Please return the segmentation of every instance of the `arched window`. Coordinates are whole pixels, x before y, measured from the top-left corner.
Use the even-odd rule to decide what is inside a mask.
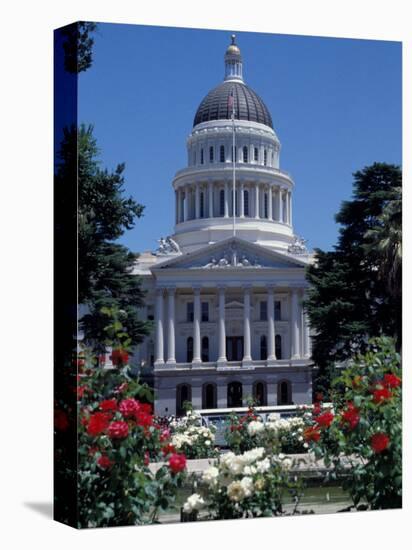
[[[246,163],[248,162],[248,148],[249,147],[245,146],[243,148],[243,162]]]
[[[209,338],[206,336],[205,335],[202,339],[201,344],[201,356],[202,362],[208,362],[209,360]]]
[[[291,385],[290,381],[286,380],[284,380],[278,383],[278,405],[285,405],[292,404],[292,398]]]
[[[264,153],[264,164],[266,167],[267,163],[267,151],[265,148]]]
[[[221,189],[219,193],[219,202],[220,216],[224,216],[225,210],[225,193],[224,189]]]
[[[216,385],[211,383],[203,384],[202,401],[202,409],[215,409],[217,406],[217,399],[216,397],[217,393],[216,389]]]
[[[209,159],[210,163],[213,163],[214,161],[214,148],[212,145],[209,149]]]
[[[268,194],[266,193],[264,193],[264,218],[268,218]]]
[[[187,362],[190,363],[192,362],[193,358],[193,337],[188,337],[187,340]]]
[[[244,190],[244,214],[245,216],[249,216],[249,192],[248,190]]]
[[[259,152],[258,153],[258,149],[256,146],[254,149],[254,161],[257,162],[258,162]]]
[[[227,389],[227,407],[241,407],[243,403],[242,402],[242,384],[236,381],[228,384]]]
[[[200,218],[204,218],[204,194],[202,191],[200,194]]]
[[[262,335],[260,339],[260,360],[266,360],[267,358],[267,339],[265,335]]]
[[[200,163],[203,164],[204,164],[204,152],[202,147],[201,152],[201,156]]]
[[[181,416],[185,414],[185,410],[184,408],[185,402],[190,403],[192,399],[191,393],[191,386],[188,384],[182,384],[176,387],[176,415]]]
[[[282,338],[278,333],[275,337],[275,350],[276,358],[278,359],[282,359]]]
[[[253,397],[255,402],[257,406],[266,406],[267,404],[267,390],[266,383],[264,382],[258,381],[260,382],[255,382],[253,386]]]
[[[225,149],[224,145],[221,145],[220,148],[220,162],[225,162]]]

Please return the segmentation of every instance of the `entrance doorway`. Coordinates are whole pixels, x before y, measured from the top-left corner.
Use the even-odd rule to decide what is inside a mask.
[[[241,361],[243,358],[243,336],[236,336],[232,337],[226,337],[226,347],[227,359],[230,363],[230,361]]]

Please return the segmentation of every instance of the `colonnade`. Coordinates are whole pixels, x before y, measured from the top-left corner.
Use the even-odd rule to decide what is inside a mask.
[[[159,287],[156,291],[155,318],[155,365],[160,366],[165,363],[165,356],[164,335],[167,331],[167,354],[166,363],[171,365],[176,364],[176,317],[175,313],[176,287]],[[302,307],[304,292],[302,288],[292,288],[290,290],[290,358],[295,359],[306,358],[310,357],[310,341],[309,328],[307,316]],[[217,365],[227,363],[226,346],[226,325],[225,316],[227,287],[218,285],[217,289],[218,299],[218,311],[217,328],[218,334]],[[242,286],[243,297],[243,357],[242,364],[246,365],[252,362],[251,345],[251,301],[252,289],[251,285]],[[270,285],[266,288],[267,300],[267,360],[268,364],[277,360],[275,342],[276,326],[274,300],[275,287]],[[201,351],[201,287],[193,287],[193,355],[192,364],[202,364]],[[164,304],[165,296],[167,296],[168,308],[167,320],[164,315]]]
[[[228,218],[233,216],[233,190],[231,181],[219,182],[208,181],[204,183],[187,184],[175,190],[176,202],[175,220],[176,224],[195,219],[223,217]],[[251,218],[268,220],[292,225],[292,197],[291,190],[277,185],[260,183],[238,182],[236,189],[236,216],[240,218]]]

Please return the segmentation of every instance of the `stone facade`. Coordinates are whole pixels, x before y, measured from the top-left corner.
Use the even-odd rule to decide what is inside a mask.
[[[153,376],[156,396],[155,409],[157,414],[180,414],[184,401],[191,401],[195,408],[220,408],[240,406],[252,395],[263,405],[311,402],[312,366],[310,355],[310,331],[307,317],[302,305],[306,290],[305,267],[311,259],[303,244],[294,234],[292,223],[292,195],[294,183],[290,175],[279,169],[280,143],[272,127],[258,121],[237,117],[233,107],[231,120],[209,120],[196,124],[187,142],[188,167],[178,172],[173,181],[176,199],[174,235],[160,240],[157,252],[141,254],[134,271],[142,280],[147,293],[147,305],[142,316],[154,320],[155,332],[136,350],[134,361],[140,370]],[[240,52],[236,46],[235,54],[226,55],[226,88],[232,77],[228,61],[236,64],[236,83],[243,82]],[[254,94],[254,102],[262,101]]]

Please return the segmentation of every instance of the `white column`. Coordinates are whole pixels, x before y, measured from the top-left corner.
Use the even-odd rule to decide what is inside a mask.
[[[224,207],[225,205],[224,212],[224,217],[227,218],[229,217],[229,187],[227,182],[226,181],[224,186],[225,196],[225,202]]]
[[[168,352],[167,363],[172,364],[176,363],[175,352],[175,296],[176,288],[172,287],[168,289],[168,343],[167,341],[168,348]]]
[[[308,315],[305,311],[304,314],[304,322],[303,326],[304,336],[303,343],[304,341],[304,347],[303,354],[305,358],[309,358],[311,355],[311,351],[310,332],[310,328]]]
[[[268,219],[271,220],[273,219],[272,206],[272,188],[269,184],[268,193]]]
[[[213,197],[214,199],[213,190],[213,184],[210,180],[208,184],[209,196],[209,218],[213,218],[214,216],[214,210]]]
[[[239,216],[242,218],[244,218],[244,185],[242,182],[240,185],[240,201]]]
[[[298,301],[298,293],[297,289],[292,289],[291,296],[291,358],[293,359],[299,357],[299,337],[298,333],[299,327]]]
[[[280,187],[279,192],[279,220],[282,224],[283,222],[283,191]]]
[[[242,363],[246,364],[250,363],[252,359],[251,354],[251,347],[250,312],[250,305],[251,289],[248,285],[244,289],[244,354]]]
[[[194,289],[194,310],[193,333],[193,363],[200,363],[201,361],[200,331],[200,315],[201,311],[200,292],[200,288],[196,287]]]
[[[199,219],[200,217],[200,185],[201,184],[197,183],[195,189],[195,219]]]
[[[275,347],[275,338],[274,315],[274,288],[270,285],[267,290],[267,307],[268,329],[267,341],[268,343],[268,356],[267,360],[272,361],[276,360]]]
[[[226,343],[225,320],[225,288],[220,286],[218,290],[219,294],[219,317],[218,321],[219,339],[218,358],[217,363],[227,363],[226,352]]]
[[[293,192],[289,191],[289,224],[292,225],[292,193]]]
[[[156,328],[155,334],[156,338],[155,359],[155,365],[160,365],[164,364],[164,348],[163,325],[163,289],[159,287],[156,291],[156,320],[155,324]]]
[[[255,184],[255,218],[258,219],[260,218],[259,211],[259,184]]]

